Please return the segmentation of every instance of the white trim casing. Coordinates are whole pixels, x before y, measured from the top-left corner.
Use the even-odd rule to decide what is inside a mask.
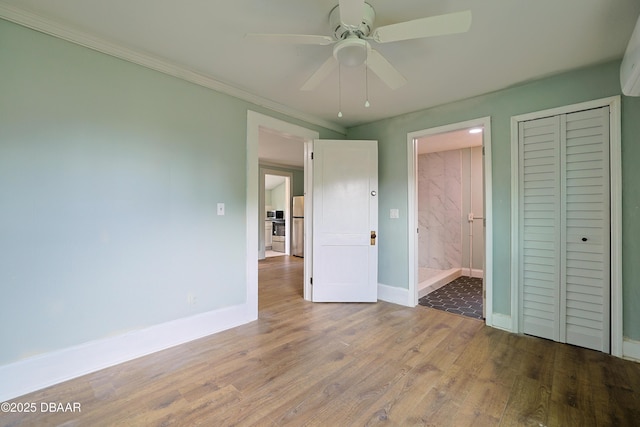
[[[610,168],[611,200],[610,199],[611,237],[610,247],[611,253],[611,284],[612,288],[611,299],[611,354],[619,357],[624,355],[623,346],[623,305],[622,282],[622,184],[621,135],[621,101],[619,96],[610,100],[610,164],[616,166],[612,169]]]
[[[257,319],[258,313],[258,267],[259,247],[259,169],[258,159],[259,131],[261,122],[267,120],[261,115],[249,110],[247,113],[247,151],[246,168],[247,172],[246,213],[246,252],[245,256],[246,262],[246,301],[251,310],[253,318]]]
[[[390,286],[378,283],[378,300],[379,300],[405,306],[414,307],[407,304],[408,301],[410,301],[409,295],[409,290],[405,288]]]
[[[246,203],[247,233],[246,259],[247,279],[247,302],[254,311],[256,319],[258,314],[258,272],[259,238],[259,168],[258,157],[259,131],[261,127],[296,136],[306,141],[312,141],[319,138],[319,132],[286,122],[248,109],[247,116],[247,197]],[[309,258],[305,252],[305,269],[304,299],[311,300],[311,290],[308,278],[311,270],[308,268]],[[305,217],[305,224],[310,221]],[[305,149],[309,145],[305,142]],[[307,172],[305,167],[305,177]],[[305,189],[307,184],[305,179]],[[305,205],[305,215],[307,210]]]
[[[304,209],[304,231],[305,235],[304,246],[304,274],[303,298],[308,301],[312,301],[313,297],[311,280],[311,276],[313,269],[313,181],[313,163],[312,159],[314,143],[314,140],[305,141],[304,152],[304,174],[305,178],[304,183],[304,194],[305,198]]]
[[[519,280],[519,258],[520,254],[519,247],[519,211],[518,207],[519,201],[519,178],[518,121],[512,117],[511,122],[511,237],[510,241],[511,245],[510,284],[511,282],[510,292],[511,318],[516,320],[512,322],[509,331],[515,333],[519,332],[519,324],[518,320],[520,316],[520,287],[518,286]]]
[[[113,337],[97,340],[22,360],[0,367],[0,401],[6,401],[43,388],[134,359],[250,322],[254,319],[248,306],[244,304],[199,314],[187,318],[183,318]]]
[[[418,305],[418,296],[417,281],[418,277],[416,256],[418,252],[417,223],[417,187],[416,183],[417,166],[416,139],[423,136],[437,134],[475,127],[483,127],[483,145],[484,153],[483,157],[484,193],[485,248],[484,252],[484,280],[486,292],[485,299],[486,325],[493,326],[493,234],[492,193],[492,161],[491,138],[491,118],[487,116],[462,122],[407,133],[408,186],[408,218],[407,222],[408,228],[408,267],[409,287],[407,295],[408,300],[407,305],[412,307]]]
[[[484,134],[483,138],[484,160],[483,166],[484,180],[484,205],[485,231],[484,278],[486,295],[485,296],[485,323],[489,326],[494,326],[493,295],[493,227],[493,215],[492,178],[493,174],[492,169],[492,144],[491,121],[490,117],[483,118]]]
[[[624,339],[622,346],[622,357],[626,359],[632,360],[640,363],[640,341],[637,341],[628,339]]]
[[[518,191],[519,162],[518,153],[518,122],[608,106],[610,110],[610,175],[611,263],[611,354],[618,357],[624,357],[623,346],[622,261],[622,187],[621,164],[621,103],[620,96],[605,98],[511,117],[511,297],[511,316],[513,323],[513,332],[521,332],[521,314],[520,301],[518,232],[519,228]]]
[[[419,275],[418,271],[419,267],[418,262],[419,245],[417,221],[418,201],[417,175],[418,171],[417,139],[423,133],[414,132],[407,134],[408,186],[407,220],[408,246],[408,283],[407,306],[414,307],[418,304],[418,285]]]
[[[507,315],[499,313],[493,313],[492,322],[491,326],[500,329],[510,332],[513,332],[513,327],[512,316]]]

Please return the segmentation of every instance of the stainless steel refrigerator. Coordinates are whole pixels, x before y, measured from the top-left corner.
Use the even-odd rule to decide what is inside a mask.
[[[304,196],[297,196],[293,198],[292,232],[292,256],[304,257]]]

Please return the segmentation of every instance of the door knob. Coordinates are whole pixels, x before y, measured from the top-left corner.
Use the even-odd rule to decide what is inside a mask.
[[[371,243],[369,243],[373,246],[375,245],[375,241],[377,236],[375,231],[371,231],[371,235],[370,233],[371,239]]]

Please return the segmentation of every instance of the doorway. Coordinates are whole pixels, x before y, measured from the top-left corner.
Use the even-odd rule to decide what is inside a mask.
[[[319,132],[252,111],[247,111],[247,172],[246,217],[247,223],[246,238],[247,304],[250,311],[249,316],[256,319],[258,315],[258,264],[260,244],[260,221],[264,222],[264,209],[260,209],[260,153],[260,134],[261,130],[273,131],[297,138],[304,147],[308,142],[319,138]],[[310,269],[310,257],[304,257],[304,299],[310,299],[310,290],[307,285],[307,276]]]
[[[469,317],[482,318],[482,285],[484,253],[482,175],[482,128],[477,127],[417,138],[418,160],[417,164],[418,222],[418,295],[420,304]],[[436,293],[438,304],[434,304]]]
[[[461,276],[482,278],[483,316],[491,324],[492,265],[491,256],[492,239],[491,228],[491,138],[490,117],[408,133],[409,171],[409,305],[417,306],[419,298],[439,288]]]
[[[260,237],[259,259],[261,260],[267,257],[290,255],[291,251],[290,239],[291,233],[291,220],[290,203],[292,195],[292,189],[293,173],[272,169],[260,168],[260,206],[264,214],[264,219],[260,224],[259,231]]]

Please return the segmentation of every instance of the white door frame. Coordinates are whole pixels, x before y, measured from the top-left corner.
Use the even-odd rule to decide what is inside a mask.
[[[518,179],[519,175],[518,122],[571,113],[578,111],[609,106],[610,110],[610,177],[611,261],[611,354],[618,357],[623,357],[623,329],[622,270],[622,186],[621,163],[621,103],[620,96],[616,96],[515,116],[511,117],[511,316],[511,332],[521,332],[522,327],[519,292],[520,286],[518,282],[519,274],[519,226]]]
[[[412,307],[418,305],[418,261],[417,257],[418,251],[417,220],[418,216],[417,211],[417,139],[424,136],[455,131],[475,127],[483,127],[483,147],[484,151],[483,162],[484,185],[483,194],[484,201],[485,235],[484,264],[484,280],[486,292],[485,298],[486,324],[493,327],[493,306],[492,302],[493,288],[493,241],[492,212],[492,172],[491,139],[491,117],[483,117],[462,122],[407,133],[408,171],[408,253],[409,280],[408,301],[407,305]]]
[[[266,166],[260,168],[260,174],[259,191],[260,195],[259,200],[259,260],[265,259],[265,229],[266,213],[264,208],[266,204],[265,191],[265,176],[270,175],[281,176],[285,178],[285,200],[291,200],[293,190],[292,187],[293,175],[292,173],[269,168]],[[291,225],[291,201],[285,205],[284,213],[285,223],[285,255],[290,255]]]
[[[314,140],[305,141],[304,154],[305,158],[304,163],[304,234],[304,281],[303,296],[305,300],[313,301],[311,275],[313,271],[313,178],[313,157]]]
[[[246,203],[246,271],[247,291],[246,300],[250,318],[257,319],[258,311],[258,266],[259,244],[259,166],[258,154],[259,134],[260,126],[297,136],[307,141],[319,138],[319,132],[286,122],[248,109],[247,114],[246,158],[247,180]],[[308,280],[306,280],[307,271],[305,262],[305,285],[304,289],[305,299],[307,299],[307,287]]]

